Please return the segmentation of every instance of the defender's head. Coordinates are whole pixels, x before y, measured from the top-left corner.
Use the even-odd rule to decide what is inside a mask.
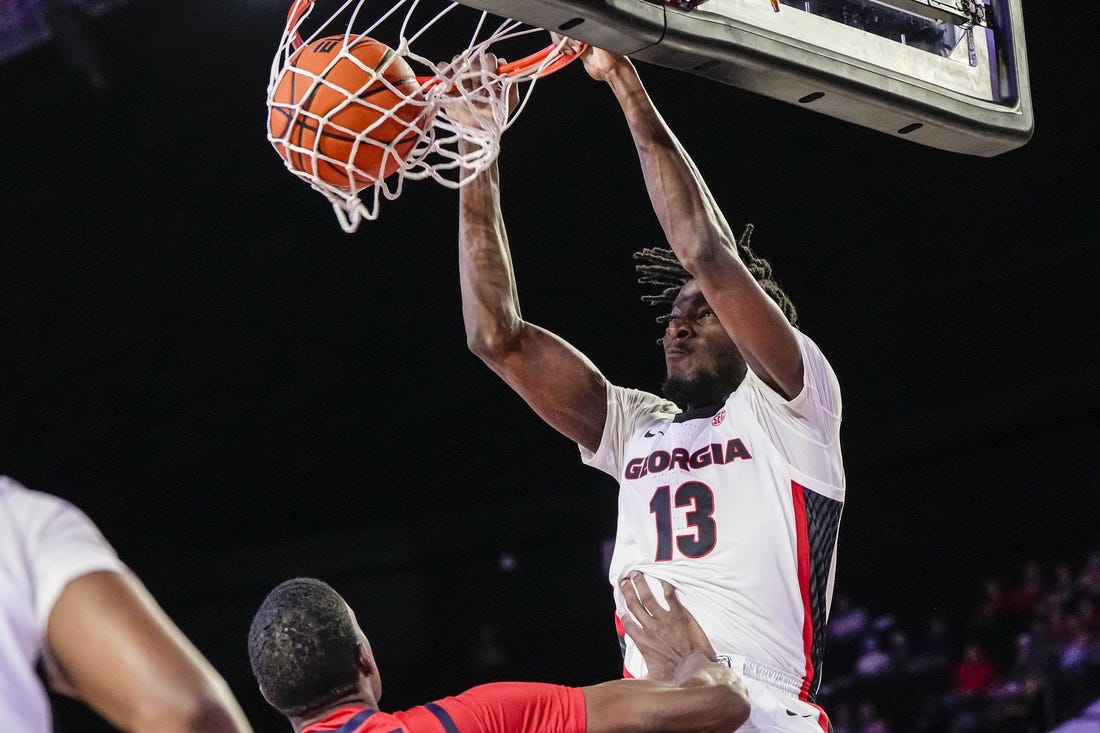
[[[322,712],[338,703],[355,702],[375,707],[381,694],[381,682],[369,643],[359,626],[351,609],[335,590],[320,580],[299,578],[284,582],[270,592],[253,619],[248,638],[248,647],[251,666],[261,692],[269,704],[291,719],[301,719]]]

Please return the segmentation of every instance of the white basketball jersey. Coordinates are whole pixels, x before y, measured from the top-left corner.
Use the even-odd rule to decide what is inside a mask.
[[[36,671],[40,661],[44,662],[47,675],[59,690],[69,689],[46,645],[47,625],[55,603],[70,582],[89,573],[104,570],[122,572],[125,568],[111,547],[84,513],[58,497],[29,490],[7,477],[0,476],[0,719],[4,729],[26,733],[46,733],[52,730],[51,712],[46,689]]]
[[[620,482],[617,535],[609,573],[619,615],[627,613],[616,581],[629,571],[641,570],[652,579],[664,579],[676,586],[682,603],[698,620],[719,655],[742,655],[774,669],[796,682],[798,696],[811,701],[816,690],[835,566],[836,540],[844,498],[844,479],[839,442],[841,403],[837,379],[818,348],[809,338],[797,332],[804,366],[804,385],[800,394],[788,402],[750,371],[723,405],[682,414],[672,403],[646,392],[609,386],[607,423],[596,455],[581,449],[585,462],[615,476]],[[645,675],[644,659],[628,638],[624,650],[625,670],[634,677]]]

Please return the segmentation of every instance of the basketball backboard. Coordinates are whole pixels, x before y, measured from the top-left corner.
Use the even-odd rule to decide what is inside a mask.
[[[460,0],[465,5],[552,30],[640,60],[706,77],[902,138],[944,150],[988,157],[1019,147],[1030,139],[1033,124],[1020,0],[779,0],[777,13],[769,0],[709,0],[691,9],[645,0]]]

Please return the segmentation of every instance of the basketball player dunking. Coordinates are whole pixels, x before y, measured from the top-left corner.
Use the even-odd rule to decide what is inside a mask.
[[[794,307],[771,278],[769,264],[751,253],[746,236],[738,243],[698,172],[655,108],[629,59],[591,48],[581,57],[590,76],[609,84],[624,113],[635,142],[652,204],[672,250],[648,249],[638,254],[641,282],[657,285],[662,291],[645,299],[670,307],[662,340],[667,370],[664,397],[611,385],[590,361],[562,339],[522,319],[499,201],[499,174],[495,165],[460,192],[460,266],[464,316],[470,348],[514,388],[545,421],[580,445],[584,461],[616,477],[620,484],[617,536],[610,571],[612,582],[631,569],[675,583],[684,606],[698,619],[720,657],[745,677],[753,712],[742,730],[829,731],[828,717],[815,703],[835,567],[835,547],[845,491],[839,437],[841,400],[836,377],[815,343],[794,328]],[[644,661],[630,639],[622,636],[626,676],[645,676]],[[615,593],[620,616],[626,611],[621,594]]]

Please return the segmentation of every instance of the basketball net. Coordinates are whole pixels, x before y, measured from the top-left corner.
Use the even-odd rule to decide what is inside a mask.
[[[315,7],[314,0],[295,0],[271,67],[267,95],[269,113],[316,131],[335,130],[346,139],[353,139],[346,159],[336,159],[322,152],[322,134],[312,134],[308,145],[297,143],[288,123],[278,135],[269,128],[268,139],[284,159],[287,169],[329,199],[344,232],[354,233],[363,219],[377,219],[381,199],[393,200],[401,194],[405,180],[431,179],[449,188],[458,189],[491,165],[499,153],[500,136],[516,121],[530,98],[535,80],[576,58],[564,51],[565,40],[511,64],[489,67],[481,61],[489,51],[499,56],[503,42],[533,33],[531,47],[537,48],[548,41],[545,31],[510,20],[493,19],[486,12],[474,11],[455,2],[445,2],[441,9],[424,11],[419,0],[397,0],[375,21],[366,20],[364,6],[369,0],[345,0],[331,16],[304,34],[305,23]],[[368,85],[384,84],[403,98],[395,108],[379,108],[360,96],[365,89],[342,89],[316,73],[294,65],[294,52],[313,41],[333,35],[346,36],[337,56],[362,66],[348,51],[358,39],[370,38],[388,45],[417,71],[418,93],[401,92],[380,74],[371,76]],[[466,49],[444,61],[429,59],[414,49],[430,30],[458,8],[474,15],[474,28]],[[343,92],[347,102],[319,116],[297,103],[275,99],[280,77],[289,70],[308,78],[313,86]],[[396,121],[406,131],[395,140],[383,142],[370,137],[377,124],[362,131],[334,125],[331,119],[345,105],[366,105],[376,111],[379,122]],[[386,176],[356,167],[356,151],[363,145],[379,146],[383,159],[402,162],[396,172]],[[510,86],[528,81],[515,107],[508,107]],[[392,37],[385,37],[386,29],[396,27]],[[405,152],[399,154],[395,146],[399,143]],[[310,99],[309,90],[298,99]]]

